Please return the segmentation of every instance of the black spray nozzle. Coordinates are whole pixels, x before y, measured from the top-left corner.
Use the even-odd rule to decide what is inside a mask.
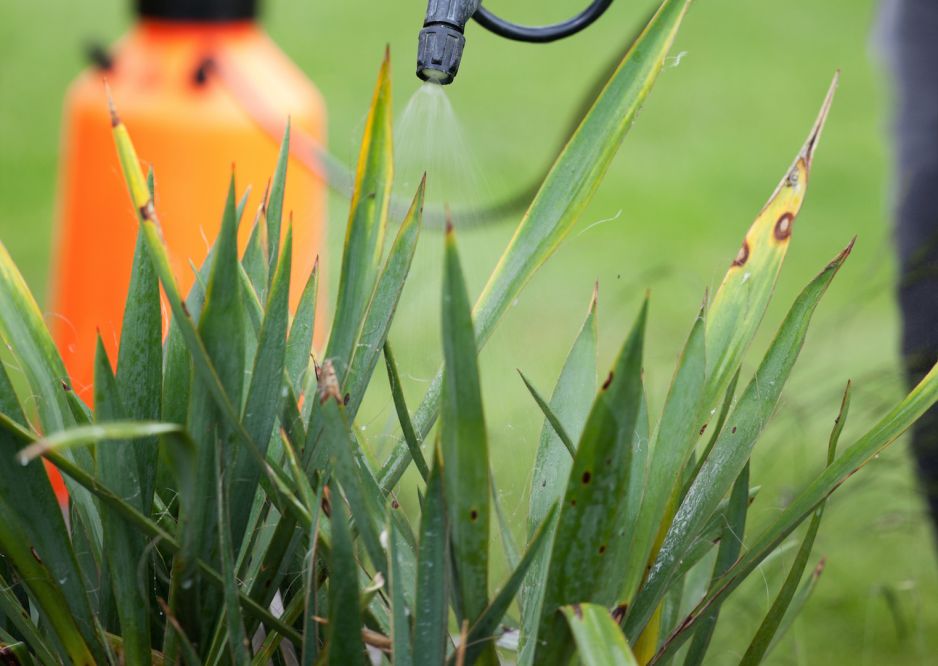
[[[464,30],[466,25],[479,8],[482,0],[429,0],[424,26],[420,33],[419,39],[417,63],[417,76],[425,81],[431,81],[444,85],[451,83],[458,72],[465,44]]]
[[[586,9],[569,20],[551,25],[532,27],[518,25],[499,18],[481,6],[483,0],[429,0],[424,26],[420,33],[417,63],[417,76],[425,81],[431,81],[444,85],[451,83],[458,72],[465,44],[464,27],[472,18],[489,31],[512,40],[537,43],[550,42],[576,34],[596,21],[612,5],[612,0],[592,0]]]

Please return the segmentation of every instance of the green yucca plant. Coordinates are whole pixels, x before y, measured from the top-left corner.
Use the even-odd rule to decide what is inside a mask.
[[[292,318],[288,308],[292,232],[280,233],[289,129],[266,203],[240,259],[235,238],[242,214],[232,180],[219,237],[187,298],[179,293],[161,239],[152,193],[125,128],[114,113],[115,140],[139,220],[139,234],[116,368],[99,344],[92,411],[69,389],[66,372],[23,280],[0,245],[0,333],[36,404],[29,409],[0,365],[0,639],[4,658],[25,664],[319,664],[391,663],[398,665],[494,663],[567,664],[576,653],[583,664],[702,663],[723,604],[739,585],[805,521],[809,521],[789,573],[741,661],[758,664],[805,602],[820,572],[805,574],[826,497],[915,421],[938,397],[934,373],[839,456],[836,448],[849,406],[849,386],[830,442],[828,462],[783,511],[741,548],[751,494],[748,461],[800,351],[814,309],[851,250],[848,245],[798,295],[754,375],[738,394],[741,361],[765,313],[802,203],[833,86],[803,148],[750,229],[720,288],[695,318],[660,417],[652,422],[644,398],[642,363],[647,301],[609,371],[597,374],[595,297],[549,399],[524,380],[546,419],[533,469],[524,553],[510,556],[507,576],[495,575],[488,557],[493,539],[511,540],[491,484],[477,355],[509,304],[567,234],[587,204],[660,70],[689,2],[664,0],[559,157],[473,308],[466,291],[453,232],[446,232],[441,311],[444,367],[413,414],[405,402],[387,335],[419,239],[424,185],[386,250],[392,171],[389,64],[383,64],[363,140],[328,344],[311,355],[318,276],[312,273]],[[381,469],[374,468],[353,421],[383,353],[401,431],[399,444]],[[419,521],[412,523],[391,496],[412,461],[421,473]],[[41,465],[31,461],[41,456],[63,471],[71,495],[65,520]],[[168,335],[161,337],[160,286],[173,312]],[[709,584],[698,593],[686,582],[702,572]]]

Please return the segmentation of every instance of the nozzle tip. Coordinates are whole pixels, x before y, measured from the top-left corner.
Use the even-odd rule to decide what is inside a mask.
[[[418,49],[417,66],[417,75],[420,79],[444,85],[452,83],[458,73],[465,44],[465,38],[463,34],[453,27],[445,24],[433,24],[423,28],[420,33]]]

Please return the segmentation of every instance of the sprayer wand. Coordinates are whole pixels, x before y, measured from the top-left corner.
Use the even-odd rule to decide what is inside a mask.
[[[417,76],[423,80],[446,85],[452,83],[459,69],[465,45],[465,25],[473,18],[486,29],[500,36],[517,41],[544,43],[558,40],[576,34],[596,21],[611,6],[612,0],[595,0],[582,12],[569,20],[551,25],[532,27],[518,25],[501,19],[482,6],[482,0],[429,0],[424,26],[420,33],[417,60]]]

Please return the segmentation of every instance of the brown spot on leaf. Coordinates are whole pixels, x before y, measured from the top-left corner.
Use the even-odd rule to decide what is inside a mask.
[[[600,546],[598,551],[600,555],[603,555],[605,553],[607,546],[604,544]]]
[[[778,220],[775,225],[773,233],[776,240],[783,241],[789,238],[792,232],[794,217],[790,212],[785,212]]]
[[[699,435],[703,435],[705,432],[708,426],[708,423],[704,423],[706,424],[703,424],[699,431]]]
[[[576,505],[576,499],[571,499],[570,505],[573,507],[577,506]]]
[[[478,511],[474,509],[470,511],[470,520],[473,522],[477,521],[478,517]]]
[[[572,605],[572,609],[574,613],[578,619],[582,619],[583,617],[582,609],[580,603],[576,603]]]
[[[588,469],[586,472],[585,470],[582,476],[582,480],[583,484],[589,484],[591,480],[591,473]]]
[[[34,546],[30,546],[30,551],[32,555],[37,562],[42,563],[42,560]]]
[[[350,393],[347,392],[344,396],[343,399],[343,403],[346,407],[349,404],[350,400]]]
[[[71,392],[72,388],[67,381],[63,379],[64,380],[60,380],[62,389],[66,392]]]
[[[395,498],[391,503],[391,508],[397,510],[395,509],[399,509],[400,505],[398,501]]]
[[[604,390],[604,391],[608,389],[612,382],[614,377],[614,374],[611,370],[609,374],[602,386],[602,390]]]
[[[737,429],[737,427],[735,426],[731,429],[731,433],[734,434],[736,433]]]
[[[750,254],[750,250],[748,240],[744,240],[743,244],[740,249],[736,257],[732,263],[732,267],[733,266],[739,267],[744,265],[748,260]]]

